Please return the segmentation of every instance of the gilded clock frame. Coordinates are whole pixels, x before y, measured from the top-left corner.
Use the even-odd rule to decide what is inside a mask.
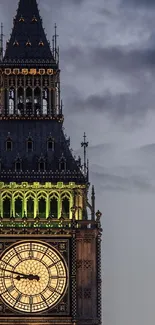
[[[34,241],[43,243],[56,251],[57,253],[64,262],[68,273],[68,277],[67,281],[66,290],[62,298],[59,299],[58,303],[45,311],[33,313],[27,313],[27,317],[28,316],[36,317],[36,315],[45,316],[60,316],[60,315],[69,317],[71,314],[70,293],[71,287],[71,283],[70,274],[71,270],[70,263],[70,254],[71,249],[70,247],[71,243],[69,238],[60,238],[56,239],[50,238],[38,238],[37,236],[29,237],[25,240],[26,239],[21,237],[6,239],[8,238],[2,238],[0,241],[0,254],[3,255],[5,251],[9,250],[12,246],[16,245],[19,243]],[[20,315],[20,317],[24,317],[25,313],[14,309],[7,305],[5,301],[4,302],[2,298],[0,298],[0,314],[5,316],[6,312],[8,316],[16,315]]]

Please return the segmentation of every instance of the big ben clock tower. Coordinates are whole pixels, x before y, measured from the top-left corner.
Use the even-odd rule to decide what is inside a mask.
[[[84,151],[84,164],[81,166],[81,160],[73,157],[69,141],[63,131],[63,119],[62,105],[60,97],[60,80],[59,57],[56,39],[56,32],[53,41],[53,48],[51,49],[43,28],[36,0],[20,0],[10,39],[7,44],[5,53],[0,62],[0,325],[43,325],[47,324],[60,325],[101,325],[101,214],[98,210],[95,214],[95,198],[94,187],[92,187],[91,203],[88,199],[88,191],[89,187],[88,174],[88,167],[86,163],[86,148],[88,144],[85,135],[82,144]]]

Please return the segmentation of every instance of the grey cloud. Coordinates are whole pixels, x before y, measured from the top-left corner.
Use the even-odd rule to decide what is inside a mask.
[[[64,0],[52,0],[52,3],[51,0],[47,0],[49,1],[46,0],[46,5],[47,4],[49,4],[51,8],[51,10],[53,6],[66,5],[64,6],[71,5],[80,5],[84,2],[87,0],[65,0],[65,3]],[[40,6],[40,3],[39,4]]]
[[[106,70],[106,69],[119,71],[120,73],[124,73],[128,72],[129,74],[134,71],[145,69],[151,69],[151,72],[155,65],[155,49],[148,48],[144,49],[130,49],[127,47],[116,46],[104,48],[100,47],[96,48],[83,48],[79,46],[75,46],[61,52],[62,53],[63,60],[67,59],[67,61],[78,69],[82,70],[86,70],[90,69],[90,72],[97,69],[102,69]]]
[[[127,4],[131,6],[131,5],[140,6],[146,7],[148,9],[151,7],[155,7],[155,1],[153,0],[123,0],[123,4],[125,5]]]
[[[152,104],[155,100],[155,94],[147,93],[146,91],[145,97],[143,97],[144,93],[140,91],[136,93],[129,93],[113,94],[109,92],[101,94],[97,94],[91,95],[85,98],[78,96],[74,96],[67,101],[71,111],[74,106],[76,111],[81,112],[84,110],[105,113],[112,117],[112,116],[116,119],[128,117],[134,118],[140,116],[145,115],[149,110],[154,109],[154,105]]]
[[[147,154],[154,154],[155,157],[155,143],[153,143],[151,144],[145,145],[140,147],[139,150]]]
[[[155,187],[148,181],[150,180],[145,179],[145,177],[138,175],[128,177],[124,177],[119,175],[111,174],[106,174],[108,173],[103,174],[96,172],[90,174],[94,182],[96,182],[99,184],[103,191],[107,190],[118,191],[128,191],[126,192],[135,191],[151,191],[155,190]]]

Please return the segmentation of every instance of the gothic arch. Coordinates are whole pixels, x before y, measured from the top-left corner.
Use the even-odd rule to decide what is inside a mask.
[[[41,88],[38,86],[37,85],[34,89],[34,110],[36,115],[39,115],[41,112]]]
[[[59,214],[60,206],[60,196],[57,192],[53,191],[51,193],[50,191],[49,198],[49,215],[54,218],[58,218]]]
[[[37,195],[32,191],[28,191],[27,193],[26,191],[25,198],[25,212],[27,217],[29,218],[33,218],[35,214],[37,201]]]
[[[16,191],[13,195],[13,199],[12,197],[13,201],[12,200],[13,204],[13,215],[18,218],[23,216],[24,206],[24,196],[22,192],[18,191],[18,192]]]
[[[47,211],[48,197],[47,193],[44,191],[40,191],[37,196],[38,211],[39,217],[43,218],[47,217]]]
[[[24,198],[23,192],[19,191],[16,191],[13,195],[13,200],[19,197],[22,199]]]
[[[37,197],[38,199],[43,198],[45,198],[47,200],[48,197],[46,192],[44,191],[40,191],[39,193],[38,191]]]
[[[11,212],[11,198],[7,197],[6,196],[2,202],[3,202],[3,218],[10,218]]]
[[[53,197],[57,198],[58,201],[60,198],[59,192],[58,194],[56,191],[53,191],[49,193],[49,197],[52,198]]]
[[[9,115],[13,115],[15,112],[15,88],[11,86],[9,90]]]
[[[61,211],[63,216],[67,218],[70,218],[71,216],[71,208],[73,204],[73,198],[72,194],[68,191],[66,190],[62,192],[61,195]]]
[[[61,199],[66,198],[64,197],[71,199],[71,197],[72,197],[70,192],[66,190],[67,191],[63,191],[61,194]]]
[[[26,114],[31,115],[32,113],[32,87],[28,86],[26,89]]]
[[[41,196],[38,200],[38,213],[40,218],[46,218],[46,214],[47,200],[45,199],[46,198]]]
[[[2,192],[2,201],[5,197],[6,199],[6,197],[11,199],[12,197],[12,193],[8,191],[4,191],[6,192]]]
[[[34,217],[35,205],[34,198],[33,200],[32,196],[29,196],[26,201],[26,214],[28,218],[32,218]]]
[[[36,198],[36,194],[32,191],[28,191],[27,193],[26,191],[25,198],[26,200],[31,197],[31,198],[35,199]]]
[[[42,97],[43,103],[43,115],[47,115],[48,111],[49,101],[49,91],[48,87],[44,87],[43,90],[43,99]]]

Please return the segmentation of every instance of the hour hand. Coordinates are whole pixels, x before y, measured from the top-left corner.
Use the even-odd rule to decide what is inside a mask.
[[[15,279],[19,281],[22,279],[27,279],[31,281],[34,280],[40,281],[38,280],[40,279],[38,275],[34,275],[30,274],[31,275],[21,275],[23,276],[18,275]]]

